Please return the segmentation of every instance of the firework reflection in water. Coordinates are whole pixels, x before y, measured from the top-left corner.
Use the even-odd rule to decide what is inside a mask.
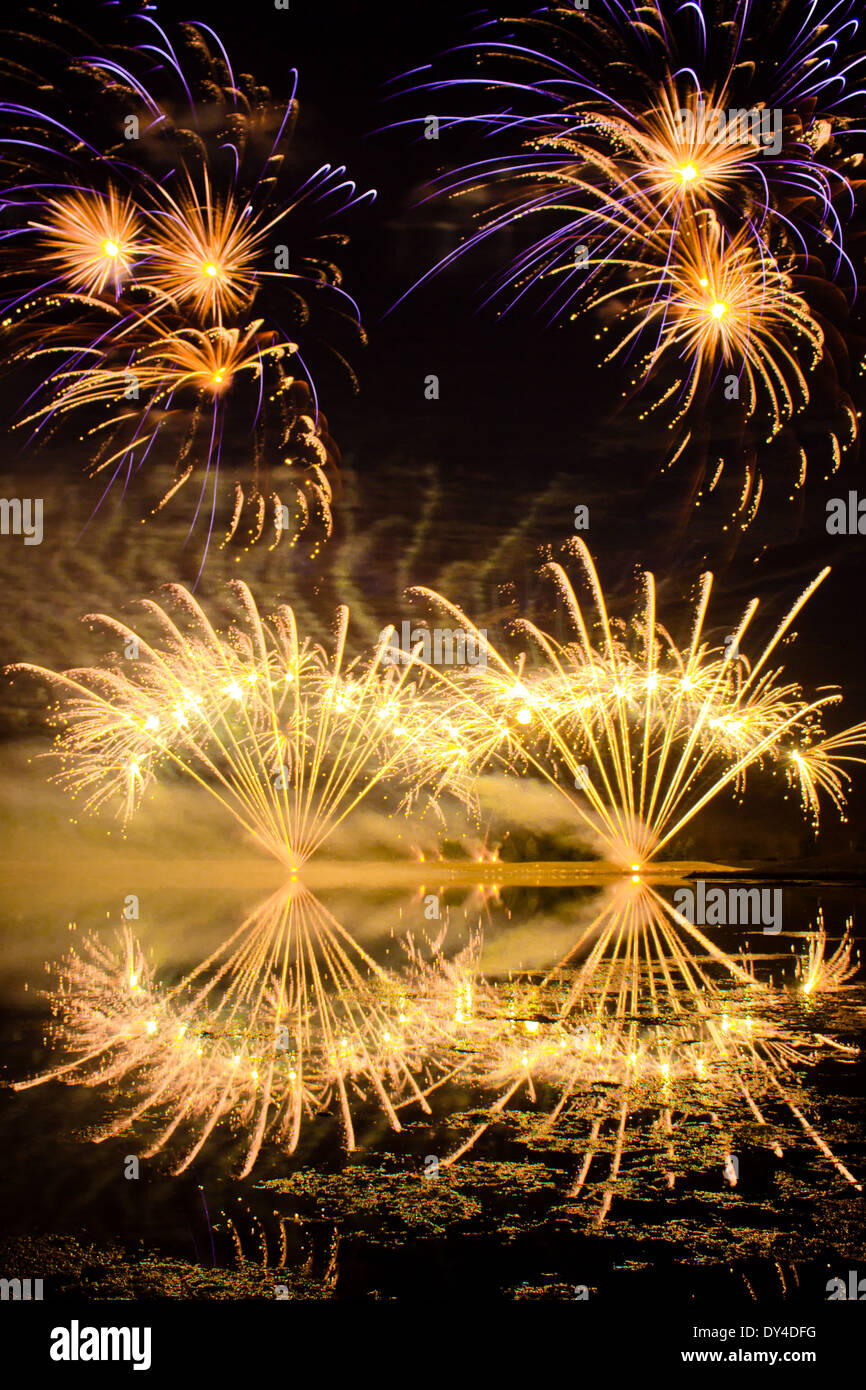
[[[767,1147],[780,1160],[795,1124],[847,1184],[862,1192],[862,1184],[833,1151],[794,1099],[800,1080],[820,1057],[855,1063],[860,1049],[809,1029],[800,991],[786,1001],[800,1010],[787,1028],[776,1023],[780,995],[758,979],[754,957],[726,953],[636,874],[606,892],[602,906],[581,929],[571,949],[549,971],[494,981],[484,979],[480,938],[460,961],[460,986],[442,969],[428,971],[429,994],[439,996],[443,1014],[457,997],[463,1047],[473,1058],[465,1083],[498,1093],[484,1118],[439,1165],[447,1168],[472,1150],[510,1108],[525,1104],[541,1112],[534,1137],[548,1136],[558,1124],[581,1135],[582,1158],[568,1195],[577,1200],[600,1188],[601,1200],[593,1215],[599,1225],[606,1219],[630,1148],[649,1146],[656,1154],[667,1187],[673,1189],[690,1145],[690,1120],[708,1118],[718,1132],[719,1163],[732,1187],[738,1178],[730,1157],[738,1147],[723,1115],[739,1104],[744,1119],[761,1127]],[[832,958],[848,981],[860,967],[851,967],[848,932]],[[836,967],[822,974],[813,971],[811,993],[841,987]],[[816,938],[826,948],[826,931],[822,922],[809,953],[814,958]],[[605,1177],[588,1182],[593,1165],[606,1167]],[[645,1113],[655,1115],[647,1135]]]
[[[18,1090],[56,1080],[105,1089],[117,1098],[118,1116],[93,1136],[100,1142],[150,1120],[160,1127],[142,1152],[143,1158],[168,1151],[175,1175],[187,1169],[220,1124],[231,1127],[244,1150],[240,1176],[250,1172],[264,1143],[294,1153],[304,1124],[332,1109],[340,1115],[347,1149],[355,1149],[354,1110],[378,1107],[396,1132],[401,1128],[398,1110],[412,1102],[429,1114],[428,1094],[467,1064],[454,1053],[454,1012],[418,994],[414,972],[386,970],[375,962],[317,898],[296,882],[275,893],[206,959],[174,985],[161,984],[127,926],[113,947],[90,937],[57,968],[58,986],[49,996],[57,1021],[52,1035],[65,1060],[31,1080],[15,1083]]]
[[[858,1192],[862,1186],[794,1100],[794,1091],[807,1066],[823,1055],[854,1062],[858,1050],[809,1028],[807,992],[799,988],[792,1000],[800,1010],[789,1027],[777,1024],[779,995],[758,978],[754,958],[729,955],[636,875],[610,887],[565,954],[547,971],[491,977],[484,972],[481,930],[454,956],[447,952],[447,925],[435,940],[406,940],[402,967],[379,966],[318,900],[297,883],[273,895],[203,962],[172,987],[160,984],[127,927],[113,950],[92,939],[63,962],[51,1001],[63,1060],[16,1090],[55,1080],[104,1088],[116,1098],[120,1114],[94,1136],[102,1140],[150,1120],[159,1125],[144,1154],[168,1153],[175,1174],[187,1168],[220,1125],[233,1129],[243,1150],[241,1172],[250,1173],[264,1145],[295,1152],[303,1129],[330,1112],[340,1115],[347,1148],[355,1148],[358,1115],[378,1109],[398,1131],[401,1111],[429,1116],[434,1091],[442,1114],[452,1109],[455,1080],[477,1098],[494,1093],[486,1115],[440,1163],[446,1169],[468,1153],[512,1109],[524,1103],[540,1112],[538,1138],[560,1125],[580,1134],[581,1160],[568,1195],[586,1196],[592,1163],[609,1158],[596,1220],[604,1221],[632,1145],[646,1142],[644,1114],[655,1114],[650,1141],[669,1189],[681,1164],[676,1145],[693,1119],[710,1117],[732,1185],[737,1175],[727,1160],[737,1146],[727,1119],[737,1104],[780,1159],[794,1120],[829,1165]],[[809,995],[840,986],[833,971],[813,974]]]

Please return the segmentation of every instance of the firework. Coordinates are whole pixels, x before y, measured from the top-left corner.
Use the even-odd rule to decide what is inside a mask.
[[[46,200],[45,209],[50,220],[42,224],[32,223],[34,230],[43,232],[47,261],[56,263],[69,293],[78,292],[85,296],[101,296],[110,288],[117,299],[125,282],[132,278],[136,264],[145,253],[147,245],[142,233],[142,221],[129,197],[122,198],[110,187],[105,197],[84,191]]]
[[[455,96],[466,90],[474,99],[467,113],[439,118],[445,124],[480,126],[493,143],[511,147],[443,178],[448,191],[477,186],[511,189],[511,202],[478,233],[478,240],[503,229],[505,217],[546,219],[552,230],[535,248],[536,264],[556,252],[565,257],[591,230],[592,209],[580,209],[582,221],[569,220],[577,189],[598,206],[655,209],[655,222],[666,221],[672,248],[679,219],[693,206],[715,205],[732,233],[742,226],[761,239],[767,222],[776,217],[803,246],[819,237],[831,246],[837,266],[845,259],[838,202],[851,199],[847,171],[857,167],[856,23],[851,23],[854,5],[814,6],[806,23],[791,4],[775,8],[776,46],[773,57],[751,6],[701,5],[667,19],[659,9],[606,3],[588,15],[565,3],[517,24],[517,33],[497,38],[497,25],[485,24],[483,37],[463,49],[484,63],[484,77],[427,79],[423,89]],[[479,111],[477,97],[483,93],[508,103]],[[823,61],[815,62],[815,43],[820,32]],[[520,275],[531,261],[516,264]]]
[[[625,396],[650,386],[652,408],[670,407],[671,463],[686,454],[701,471],[701,498],[717,487],[725,461],[717,442],[733,429],[747,496],[731,513],[744,530],[760,505],[762,481],[753,458],[755,443],[777,435],[810,399],[804,376],[821,365],[821,383],[838,415],[824,455],[834,469],[857,436],[856,412],[833,375],[836,356],[845,372],[840,325],[847,314],[843,292],[827,293],[833,277],[856,289],[857,274],[843,234],[855,208],[858,125],[853,5],[813,6],[806,20],[790,5],[776,6],[771,22],[782,61],[766,59],[767,30],[750,5],[689,5],[666,17],[658,7],[604,4],[590,15],[562,2],[499,37],[496,24],[485,24],[480,41],[464,46],[484,66],[485,76],[425,80],[424,89],[441,97],[467,95],[472,109],[439,118],[443,124],[480,129],[496,153],[441,176],[433,195],[472,193],[482,224],[445,262],[501,235],[523,235],[526,245],[494,279],[490,299],[509,308],[534,293],[552,322],[598,312],[610,330],[624,316],[628,326],[617,353],[632,364]],[[701,425],[724,384],[724,412],[713,430]],[[644,360],[632,360],[631,346],[644,333],[653,345]],[[807,457],[800,449],[792,479],[793,490],[803,486]]]
[[[752,600],[724,648],[713,647],[704,632],[712,586],[712,574],[702,576],[688,644],[680,650],[657,620],[655,578],[644,575],[642,604],[629,627],[623,630],[610,617],[597,573],[585,543],[576,539],[570,548],[580,561],[593,609],[586,613],[563,567],[553,561],[544,567],[556,585],[573,636],[563,644],[526,619],[515,623],[515,635],[530,642],[537,656],[508,660],[457,607],[427,589],[414,592],[444,610],[478,641],[486,660],[452,680],[441,671],[432,672],[473,768],[495,760],[538,772],[564,795],[578,820],[599,838],[616,864],[637,869],[656,856],[724,789],[743,790],[748,772],[768,768],[781,773],[817,829],[821,793],[843,814],[849,763],[863,763],[866,725],[860,724],[828,737],[821,724],[822,713],[842,698],[835,692],[809,699],[771,662],[798,614],[827,573],[825,569],[792,606],[767,643],[749,660],[745,648],[759,601]]]
[[[148,281],[174,305],[191,308],[205,322],[222,324],[223,316],[249,309],[257,287],[255,271],[264,239],[279,218],[258,227],[250,223],[251,206],[238,207],[230,197],[223,205],[214,200],[209,179],[205,178],[203,200],[199,199],[193,186],[179,204],[166,195],[167,209],[157,213],[160,234],[155,241]]]
[[[326,165],[304,178],[288,155],[298,108],[294,92],[283,106],[249,78],[235,78],[220,40],[205,26],[181,25],[178,50],[151,16],[137,16],[146,41],[141,45],[80,57],[83,36],[70,28],[65,51],[54,42],[38,44],[31,65],[42,77],[43,108],[35,105],[25,57],[7,62],[13,96],[0,106],[0,171],[3,177],[4,323],[16,367],[38,355],[48,369],[16,421],[33,439],[74,424],[91,449],[91,470],[104,476],[106,492],[170,461],[175,475],[152,509],[159,512],[191,480],[201,482],[192,522],[206,521],[207,536],[225,524],[224,542],[297,539],[315,520],[321,539],[331,534],[332,475],[339,461],[309,373],[320,343],[346,367],[341,340],[362,337],[357,306],[343,288],[333,253],[346,238],[321,228],[324,220],[375,195],[359,193],[342,169]],[[252,477],[226,487],[221,462],[223,447],[243,437]],[[69,85],[78,93],[74,117],[57,102]],[[45,98],[44,66],[61,70]]]
[[[56,696],[54,716],[60,726],[54,750],[62,765],[57,780],[82,797],[89,811],[115,804],[127,820],[148,788],[167,769],[175,769],[208,791],[265,850],[296,872],[365,796],[388,779],[403,779],[410,797],[424,783],[459,786],[466,761],[451,724],[435,703],[422,698],[414,678],[415,662],[390,662],[391,629],[386,630],[369,660],[346,658],[348,609],[339,609],[332,652],[299,637],[293,610],[281,605],[271,623],[264,622],[246,585],[238,581],[230,586],[239,603],[240,620],[226,636],[216,631],[193,596],[181,586],[167,586],[179,614],[178,621],[152,600],[141,603],[156,633],[151,641],[122,622],[101,614],[85,619],[120,646],[125,655],[121,664],[55,673],[31,665],[16,667],[46,681]]]
[[[803,299],[792,292],[790,279],[773,262],[768,266],[742,231],[729,245],[714,215],[696,219],[681,231],[673,259],[666,262],[634,263],[643,277],[635,288],[647,293],[648,302],[625,314],[625,329],[607,360],[629,353],[646,336],[653,346],[634,363],[641,378],[653,377],[669,358],[681,374],[669,392],[677,402],[678,419],[686,417],[694,401],[702,397],[720,372],[733,369],[739,395],[750,418],[763,406],[770,438],[810,399],[807,373],[813,370],[823,351],[824,333]],[[596,308],[619,296],[618,288],[599,293],[590,303]],[[804,368],[799,359],[804,348],[807,355]]]

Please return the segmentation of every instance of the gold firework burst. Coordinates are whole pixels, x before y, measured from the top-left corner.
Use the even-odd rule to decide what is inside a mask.
[[[280,217],[258,222],[248,206],[240,206],[230,192],[222,198],[215,195],[205,171],[202,194],[198,196],[190,178],[190,187],[176,199],[165,189],[160,196],[166,207],[152,212],[153,248],[147,276],[155,291],[180,308],[191,310],[201,321],[221,325],[225,317],[248,311],[255,293],[257,263],[265,236]]]
[[[865,762],[866,723],[826,737],[820,714],[842,697],[836,692],[809,699],[770,662],[798,614],[830,570],[824,570],[792,606],[767,643],[749,661],[744,647],[759,601],[750,603],[724,648],[714,647],[704,634],[713,575],[702,576],[688,644],[680,650],[657,619],[654,576],[644,575],[642,603],[625,634],[610,617],[595,565],[583,541],[570,544],[580,562],[593,607],[585,611],[565,570],[554,562],[545,567],[557,587],[573,636],[563,643],[525,619],[515,624],[515,636],[528,639],[535,656],[511,660],[500,652],[458,607],[427,589],[413,591],[448,612],[478,644],[485,660],[452,678],[442,669],[429,668],[472,767],[494,759],[538,772],[565,796],[578,819],[598,836],[613,860],[625,869],[658,855],[724,788],[743,790],[748,771],[772,767],[797,791],[817,830],[820,790],[843,814],[848,776],[843,764]]]
[[[269,624],[263,620],[246,585],[237,581],[230,586],[239,602],[240,621],[226,636],[216,631],[191,593],[179,585],[166,586],[179,612],[179,624],[153,600],[141,604],[157,632],[152,643],[121,621],[98,613],[85,620],[112,636],[131,657],[114,666],[53,672],[34,666],[17,667],[47,681],[57,696],[54,714],[60,726],[54,751],[61,760],[60,782],[84,797],[87,810],[113,803],[127,820],[149,784],[171,766],[207,791],[269,852],[295,873],[360,801],[388,777],[401,778],[411,791],[423,782],[458,778],[462,766],[451,725],[435,704],[422,699],[415,685],[415,663],[392,664],[388,628],[369,660],[346,659],[348,608],[338,610],[332,651],[300,638],[293,610],[282,604]]]
[[[136,268],[149,250],[140,213],[129,196],[123,197],[110,187],[106,194],[83,190],[45,200],[45,221],[32,222],[30,226],[44,234],[45,258],[60,267],[63,277],[73,292],[87,296],[100,296],[109,288],[116,294],[134,275]]]

